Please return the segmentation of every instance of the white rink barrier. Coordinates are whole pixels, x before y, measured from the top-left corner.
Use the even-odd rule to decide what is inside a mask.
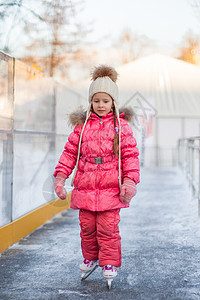
[[[49,185],[49,191],[44,191],[46,183],[53,173],[59,157],[62,151],[68,136],[72,129],[68,121],[68,115],[76,108],[84,103],[84,98],[77,92],[69,88],[58,83],[54,80],[43,73],[14,58],[0,51],[0,244],[2,244],[1,233],[1,229],[10,224],[54,200],[56,196],[53,191],[52,185]]]

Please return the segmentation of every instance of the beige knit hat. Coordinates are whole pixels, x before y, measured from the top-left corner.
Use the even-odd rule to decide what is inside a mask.
[[[100,66],[95,68],[92,74],[92,78],[93,82],[91,84],[89,88],[89,102],[91,102],[93,95],[99,92],[103,92],[108,94],[111,96],[115,103],[118,103],[118,87],[116,83],[115,83],[117,79],[117,75],[118,75],[115,69],[109,66],[102,65]]]
[[[115,69],[109,66],[103,65],[100,66],[95,68],[91,75],[92,75],[92,79],[93,81],[90,86],[89,89],[89,105],[86,116],[86,119],[83,126],[80,137],[78,151],[77,160],[74,173],[71,184],[73,186],[74,181],[78,166],[78,164],[80,156],[80,151],[83,132],[87,122],[90,116],[91,112],[92,99],[93,95],[99,92],[103,92],[108,94],[112,97],[115,108],[117,120],[118,120],[119,128],[114,129],[118,132],[119,146],[119,186],[121,190],[121,127],[119,115],[119,111],[117,106],[118,100],[118,87],[116,83],[117,77],[118,75]]]

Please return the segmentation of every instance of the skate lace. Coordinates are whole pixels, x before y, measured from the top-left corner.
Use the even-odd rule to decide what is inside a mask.
[[[84,264],[89,264],[91,262],[89,260],[85,259],[84,258],[84,262],[83,260]]]
[[[105,268],[105,270],[112,270],[113,272],[113,266],[111,265],[106,265]]]

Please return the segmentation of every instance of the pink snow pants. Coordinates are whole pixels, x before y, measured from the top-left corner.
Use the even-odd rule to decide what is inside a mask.
[[[81,245],[82,249],[83,257],[88,260],[99,260],[99,264],[101,267],[105,265],[112,265],[117,267],[121,267],[121,238],[119,234],[119,229],[118,224],[120,221],[120,209],[113,210],[100,212],[94,212],[80,209],[79,213],[79,217],[81,230],[80,237],[81,235]]]

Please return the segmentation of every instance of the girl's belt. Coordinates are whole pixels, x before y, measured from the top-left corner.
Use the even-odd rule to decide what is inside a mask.
[[[110,162],[116,157],[114,156],[109,156],[105,157],[94,157],[96,158],[90,157],[85,157],[85,161],[96,164],[101,164],[105,163]]]

